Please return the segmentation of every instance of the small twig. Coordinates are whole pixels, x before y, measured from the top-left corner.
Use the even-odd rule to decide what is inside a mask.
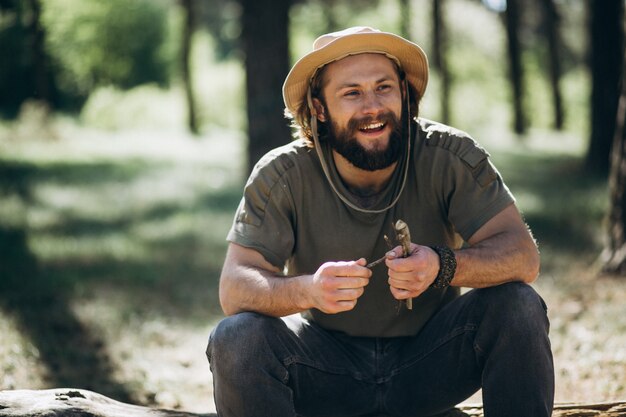
[[[406,257],[410,255],[410,247],[411,239],[408,225],[402,220],[397,220],[394,226],[396,233],[396,238],[400,243],[402,247],[403,251],[403,257]],[[412,298],[405,299],[407,309],[412,310]]]
[[[383,236],[385,241],[387,245],[389,250],[393,249],[394,245],[393,244],[387,235],[386,234]]]
[[[385,260],[386,256],[386,253],[384,256],[366,265],[366,268],[371,268],[379,264]],[[384,235],[383,236],[385,241],[387,245],[389,250],[392,250],[394,246],[389,238],[386,234]]]
[[[401,246],[403,250],[402,257],[406,257],[410,255],[410,247],[411,239],[409,230],[408,226],[405,222],[401,220],[397,220],[393,227],[396,235],[396,239]],[[384,256],[366,265],[366,268],[371,268],[377,265],[382,262],[386,259],[386,253]],[[383,235],[384,239],[386,243],[390,250],[393,249],[394,245],[388,237],[387,235]],[[406,307],[410,310],[412,310],[412,298],[410,298],[405,300]],[[400,306],[402,303],[400,301]]]
[[[385,260],[386,259],[386,255],[384,255],[384,256],[366,265],[366,268],[371,268],[379,264]]]

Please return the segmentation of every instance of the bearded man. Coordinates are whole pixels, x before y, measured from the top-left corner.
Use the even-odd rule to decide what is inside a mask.
[[[427,58],[419,46],[396,35],[362,26],[318,37],[311,52],[295,63],[282,88],[287,112],[298,131],[298,139],[265,155],[253,169],[227,239],[230,243],[220,280],[220,302],[227,317],[212,331],[207,351],[214,382],[214,397],[219,417],[370,416],[440,416],[482,388],[485,416],[550,416],[553,407],[554,375],[545,303],[529,285],[539,276],[539,257],[536,245],[516,206],[512,195],[483,149],[462,131],[416,117],[428,80]],[[387,236],[394,236],[393,223],[400,219],[408,225],[412,239],[408,252],[400,245],[389,249]],[[368,263],[384,254],[384,263]],[[472,288],[461,296],[460,287]]]

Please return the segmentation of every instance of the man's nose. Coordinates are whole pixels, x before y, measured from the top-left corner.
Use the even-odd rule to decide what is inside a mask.
[[[384,109],[384,107],[381,99],[374,91],[370,91],[365,93],[363,99],[362,108],[362,112],[365,114],[375,115],[381,113]]]

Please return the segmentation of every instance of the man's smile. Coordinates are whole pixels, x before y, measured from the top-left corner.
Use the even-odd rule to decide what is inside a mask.
[[[359,130],[363,132],[370,133],[382,131],[385,127],[387,123],[379,122],[374,122],[376,123],[371,123],[366,125],[359,128]]]

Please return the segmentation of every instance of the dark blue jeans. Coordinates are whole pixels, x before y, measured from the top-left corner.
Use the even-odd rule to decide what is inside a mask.
[[[360,338],[326,330],[297,316],[279,319],[252,313],[242,313],[223,319],[211,334],[207,351],[213,377],[215,401],[219,417],[370,416],[433,416],[443,413],[470,396],[482,387],[485,417],[546,417],[551,415],[554,395],[554,374],[545,303],[530,286],[520,283],[510,283],[490,288],[472,290],[442,308],[416,336],[396,338]]]

